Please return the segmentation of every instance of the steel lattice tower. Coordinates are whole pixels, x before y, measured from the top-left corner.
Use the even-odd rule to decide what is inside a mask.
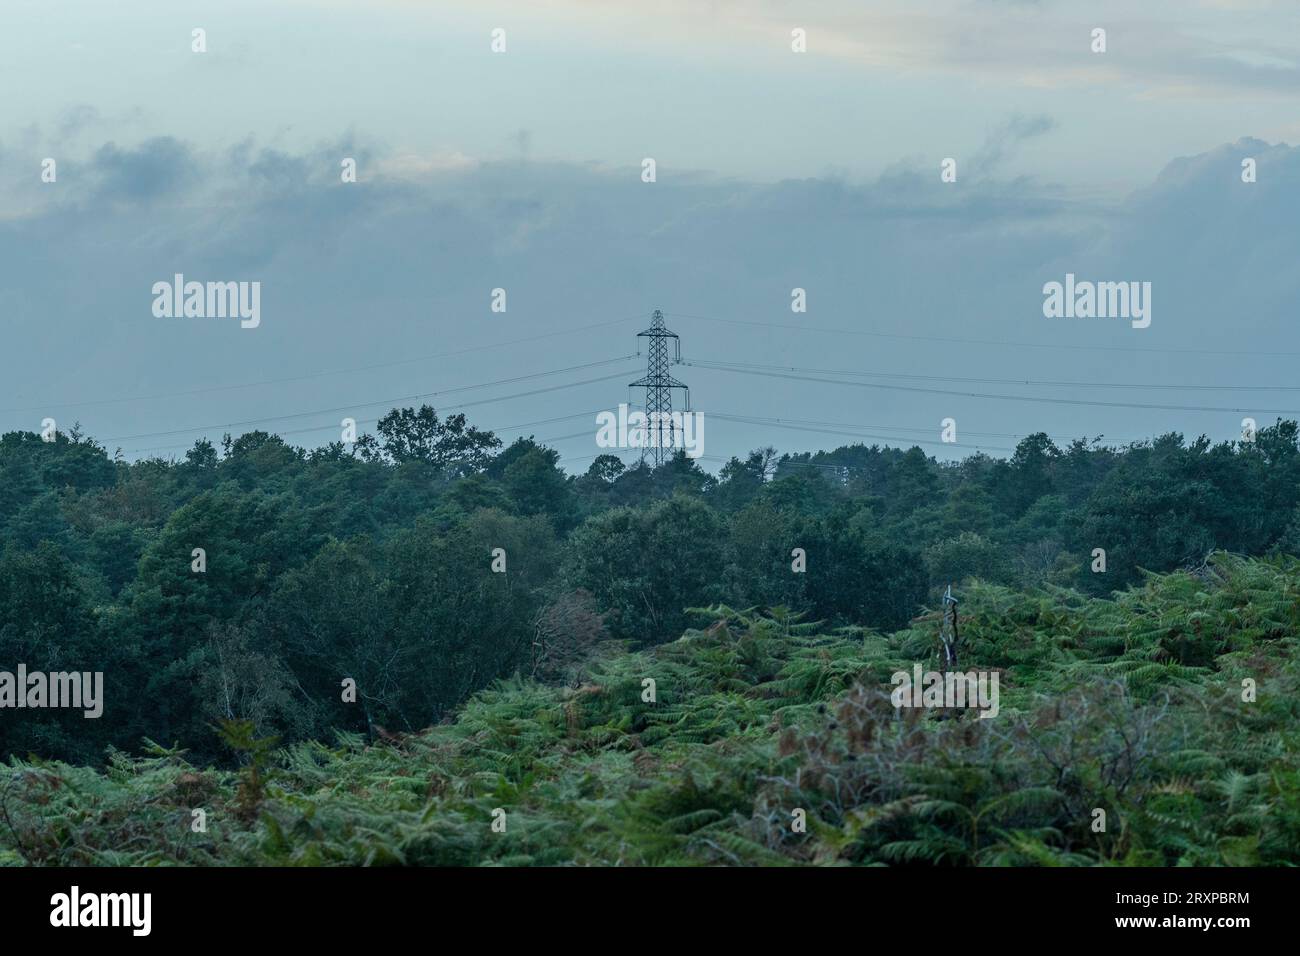
[[[678,335],[666,328],[662,311],[656,309],[652,314],[651,328],[638,333],[638,337],[647,337],[649,341],[647,375],[629,384],[629,387],[646,387],[645,409],[647,420],[648,447],[642,447],[641,458],[643,462],[649,457],[656,468],[672,457],[673,450],[681,446],[681,437],[672,420],[672,389],[681,387],[685,392],[686,410],[690,409],[689,387],[672,377],[669,372],[668,340],[672,339],[674,350],[673,361],[680,361],[680,340]]]

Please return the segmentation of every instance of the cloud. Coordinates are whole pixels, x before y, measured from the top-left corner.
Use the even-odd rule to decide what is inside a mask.
[[[1300,350],[1293,318],[1300,282],[1291,260],[1300,242],[1300,149],[1248,139],[1171,162],[1151,184],[1116,205],[1063,200],[1049,184],[996,176],[999,156],[1050,129],[1050,120],[1034,116],[1009,119],[988,136],[985,176],[942,185],[934,163],[902,161],[866,182],[821,177],[761,184],[703,174],[643,184],[638,169],[541,162],[409,164],[396,149],[363,155],[357,184],[340,184],[337,160],[352,138],[303,152],[264,148],[250,139],[212,154],[168,138],[124,148],[107,142],[73,165],[92,181],[80,194],[54,185],[27,215],[0,223],[0,307],[7,319],[0,369],[10,407],[225,385],[445,352],[666,308],[689,356],[822,367],[924,371],[928,374],[1243,381],[1249,374],[1228,360],[943,346],[944,337],[1043,343]],[[636,345],[629,327],[387,370],[167,401],[91,407],[75,412],[94,435],[108,437],[302,412],[504,378],[626,354]],[[773,383],[684,370],[700,407],[724,412],[912,425],[941,420],[952,400]],[[1069,272],[1092,279],[1154,282],[1154,324],[1143,332],[1099,322],[1052,323],[1041,314],[1041,286]],[[962,402],[967,428],[1022,434],[1037,429],[1130,435],[1165,427],[1210,428],[1206,418],[971,402]],[[219,321],[154,319],[150,286],[178,272],[196,280],[262,282],[262,326],[253,332]],[[626,398],[617,385],[560,393],[474,413],[487,426],[566,415]],[[688,316],[880,332],[883,338],[758,329]],[[752,435],[718,433],[718,454],[743,453]],[[338,426],[336,413],[270,424],[270,428]],[[808,290],[809,314],[791,315],[788,297],[795,286]],[[495,315],[487,306],[492,288],[508,289],[509,312]],[[1259,182],[1240,183],[1241,156],[1258,158]],[[29,415],[0,415],[0,430],[31,426]]]
[[[93,106],[86,104],[79,104],[65,110],[56,127],[56,134],[59,139],[65,141],[98,124],[103,120],[99,110]]]
[[[658,48],[669,38],[683,52],[722,55],[726,50],[788,50],[792,26],[807,29],[809,55],[835,57],[870,69],[920,71],[949,75],[966,84],[976,78],[1049,89],[1116,86],[1150,96],[1219,96],[1246,90],[1293,96],[1300,85],[1300,7],[1261,0],[1204,0],[1195,6],[1184,0],[1104,0],[1086,5],[1015,0],[932,0],[920,11],[914,0],[833,0],[810,7],[774,0],[701,4],[696,0],[664,0],[649,6],[628,5],[614,12],[593,0],[552,0],[544,5],[547,23],[565,22],[575,42],[585,35],[600,44]],[[507,0],[496,5],[500,21],[525,24],[539,16],[536,0]],[[1108,53],[1091,53],[1091,29],[1100,26],[1108,30]],[[1242,14],[1267,9],[1267,19]]]
[[[103,200],[117,200],[138,202],[155,200],[173,193],[197,179],[199,167],[196,157],[188,146],[171,137],[157,137],[146,141],[133,148],[123,149],[111,142],[103,145],[84,168],[97,182],[96,197]]]
[[[971,167],[986,175],[992,172],[1023,142],[1044,135],[1056,128],[1056,120],[1045,114],[1031,116],[1015,115],[994,129],[977,152],[971,157]]]

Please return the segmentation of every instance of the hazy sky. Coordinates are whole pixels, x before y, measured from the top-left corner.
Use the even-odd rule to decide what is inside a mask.
[[[689,361],[746,364],[749,373],[696,365],[676,369],[705,418],[706,465],[763,443],[800,451],[853,441],[812,427],[937,444],[941,418],[956,418],[959,444],[921,446],[942,456],[1009,447],[1030,431],[1134,439],[1170,430],[1234,438],[1243,418],[1300,417],[1300,267],[1300,75],[1300,4],[1242,0],[1075,3],[1002,0],[853,2],[321,2],[6,2],[0,45],[0,409],[0,430],[39,430],[42,417],[81,425],[113,451],[179,456],[198,436],[261,427],[308,446],[335,439],[342,416],[372,421],[394,401],[464,407],[475,424],[555,440],[570,469],[582,470],[594,454],[595,413],[625,401],[645,362],[632,356],[651,308],[664,308]],[[261,282],[261,325],[243,330],[237,320],[154,317],[152,285],[179,272],[194,280]],[[1151,326],[1137,330],[1125,318],[1045,318],[1042,287],[1070,273],[1082,280],[1151,282]],[[855,371],[870,388],[806,381]],[[798,379],[752,374],[755,366],[794,366]],[[737,416],[803,423],[804,430],[733,421]],[[358,183],[340,182],[342,158],[357,159]],[[791,288],[807,289],[808,312],[791,312]],[[657,182],[641,182],[642,158],[656,159]],[[1242,183],[1242,159],[1256,159],[1257,183]],[[956,159],[957,182],[941,182],[940,162]],[[507,312],[489,310],[495,287],[507,290]],[[57,160],[57,182],[41,182],[43,159]],[[807,53],[791,52],[793,29],[806,30]],[[192,29],[206,30],[207,53],[192,52]],[[491,52],[493,29],[505,29],[506,53]],[[1106,29],[1106,52],[1091,51],[1096,27]]]

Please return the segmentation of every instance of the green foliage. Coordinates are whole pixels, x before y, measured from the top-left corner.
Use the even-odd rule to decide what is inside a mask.
[[[1148,576],[1140,587],[1104,600],[1059,587],[1025,593],[985,584],[962,592],[966,667],[998,670],[1002,679],[1001,715],[993,719],[947,719],[890,704],[888,675],[929,653],[938,633],[929,616],[889,636],[856,628],[831,630],[778,607],[769,612],[720,606],[690,612],[702,624],[674,641],[631,653],[610,649],[589,660],[576,682],[556,687],[512,677],[468,698],[452,722],[369,746],[358,734],[340,734],[333,745],[304,741],[274,751],[247,721],[226,723],[224,737],[247,761],[238,773],[196,769],[181,751],[151,745],[140,758],[116,754],[101,772],[57,762],[12,759],[0,772],[0,862],[47,864],[497,865],[1286,865],[1300,855],[1300,665],[1296,650],[1300,562],[1214,556],[1200,571]],[[190,832],[189,807],[208,809],[209,832]],[[1182,644],[1168,630],[1179,621],[1206,644]],[[495,807],[507,809],[506,833],[490,829]],[[1244,676],[1259,685],[1255,702],[1241,700]],[[791,828],[795,808],[806,811],[806,833]],[[1106,830],[1093,830],[1095,808],[1106,813]],[[655,701],[646,700],[645,679],[655,681]],[[1179,662],[1180,647],[1198,662]]]
[[[268,761],[279,742],[279,737],[257,737],[254,723],[250,720],[227,719],[220,722],[220,737],[223,743],[239,755],[244,764],[234,798],[233,807],[237,819],[247,822],[256,816],[265,795],[265,778]]]
[[[0,720],[0,757],[9,760],[0,800],[0,837],[6,862],[718,863],[1073,864],[1087,862],[1272,863],[1294,859],[1297,837],[1293,648],[1299,622],[1300,459],[1295,422],[1278,422],[1246,445],[1169,435],[1121,449],[1030,435],[1005,462],[979,455],[943,464],[919,451],[855,445],[799,456],[762,448],[710,475],[682,454],[656,469],[602,455],[578,478],[564,474],[556,452],[524,437],[503,449],[497,436],[426,407],[394,410],[355,445],[302,449],[261,430],[196,445],[180,459],[124,462],[73,429],[49,442],[30,432],[0,435],[0,669],[104,671],[104,717],[50,708]],[[878,700],[893,671],[938,659],[936,600],[948,582],[961,594],[962,665],[999,672],[1004,716],[995,721],[910,722]],[[253,786],[248,753],[213,731],[222,722],[248,729],[245,744],[280,736],[284,749],[259,755]],[[201,798],[216,820],[208,835],[189,832],[185,809]],[[495,806],[511,807],[506,835],[481,829]],[[1105,807],[1113,824],[1105,835],[1087,828],[1091,808]],[[794,806],[809,811],[807,835],[789,831]],[[1239,701],[1244,678],[1258,682],[1257,703]],[[1107,572],[1093,573],[1093,549],[1106,549]],[[645,678],[657,681],[657,702],[642,701]],[[206,570],[191,568],[195,547],[206,551]]]
[[[698,500],[680,494],[642,509],[616,508],[589,519],[575,531],[569,543],[564,579],[570,588],[581,588],[593,594],[601,606],[612,611],[613,633],[652,644],[680,633],[685,621],[684,608],[721,598],[718,581],[725,525],[716,511]]]

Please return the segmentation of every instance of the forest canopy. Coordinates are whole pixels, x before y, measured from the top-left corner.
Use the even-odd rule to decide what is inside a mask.
[[[510,675],[558,680],[572,663],[611,641],[636,651],[676,640],[690,624],[689,608],[716,605],[783,609],[830,630],[848,626],[896,632],[933,605],[944,586],[973,580],[1024,590],[1058,586],[1098,598],[1141,582],[1143,573],[1195,567],[1214,549],[1259,556],[1300,551],[1300,464],[1296,422],[1280,421],[1249,442],[1217,443],[1172,434],[1118,449],[1082,439],[1060,448],[1043,433],[1026,437],[1007,460],[975,453],[957,462],[940,462],[920,451],[856,444],[814,454],[778,454],[768,447],[726,462],[715,476],[682,455],[653,470],[603,454],[577,475],[562,470],[557,452],[525,437],[510,443],[426,406],[393,410],[353,446],[296,447],[260,430],[215,445],[201,440],[180,459],[124,461],[75,429],[51,442],[21,431],[0,437],[0,663],[45,671],[104,671],[103,718],[49,710],[0,719],[0,753],[100,764],[113,749],[138,754],[148,741],[183,746],[196,761],[230,761],[218,729],[223,721],[248,720],[257,736],[293,743],[349,731],[368,739],[418,731],[447,718],[474,693]],[[340,699],[344,678],[357,682],[356,703]]]

